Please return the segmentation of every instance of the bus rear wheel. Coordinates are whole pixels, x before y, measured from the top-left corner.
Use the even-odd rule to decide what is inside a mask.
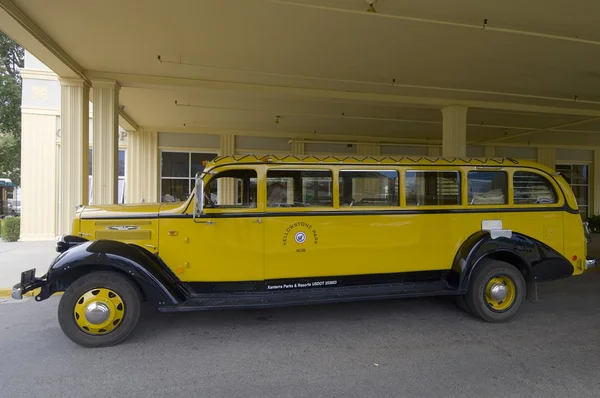
[[[468,293],[464,297],[465,302],[470,312],[488,322],[496,323],[506,321],[514,317],[517,313],[526,295],[526,284],[523,276],[517,268],[510,264],[502,261],[492,260],[484,260],[484,263],[478,265],[472,277]]]
[[[78,279],[68,287],[60,301],[58,309],[58,318],[61,329],[73,342],[86,347],[98,347],[115,345],[126,339],[134,329],[139,319],[141,299],[136,286],[126,277],[114,272],[92,272]]]

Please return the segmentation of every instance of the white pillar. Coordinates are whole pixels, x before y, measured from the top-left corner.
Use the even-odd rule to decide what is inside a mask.
[[[467,107],[451,106],[442,109],[443,119],[443,136],[442,157],[466,157],[466,135]]]
[[[89,131],[89,85],[82,79],[61,79],[61,151],[59,191],[59,234],[68,234],[72,233],[72,224],[77,205],[88,204],[88,165]]]
[[[371,143],[359,143],[357,146],[357,155],[360,156],[379,156],[380,154],[380,146],[379,144]]]
[[[305,153],[305,143],[303,142],[297,142],[293,141],[292,144],[292,155],[304,155]]]
[[[439,147],[428,147],[428,156],[431,157],[440,157],[441,153],[441,148]]]
[[[118,129],[119,107],[119,92],[120,86],[114,81],[99,81],[93,80],[92,85],[93,119],[93,137],[92,190],[93,204],[113,204],[117,202],[118,186]]]
[[[556,164],[556,152],[555,148],[537,148],[537,159],[538,163],[540,163],[549,167],[555,170]]]
[[[21,157],[21,241],[29,241],[53,239],[56,237],[57,181],[56,164],[57,116],[48,114],[36,114],[23,110],[22,114]]]
[[[218,197],[217,199],[219,204],[234,204],[236,187],[234,178],[223,178],[218,180]],[[235,135],[226,134],[220,136],[220,145],[219,156],[231,156],[235,155]]]
[[[128,138],[126,158],[125,195],[125,203],[158,202],[159,161],[158,146],[158,134],[154,131],[128,131],[127,138]]]

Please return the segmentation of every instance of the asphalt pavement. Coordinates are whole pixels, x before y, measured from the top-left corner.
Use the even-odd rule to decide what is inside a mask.
[[[88,349],[77,346],[62,334],[55,317],[59,297],[40,303],[29,300],[18,302],[0,298],[0,397],[240,397],[579,397],[599,397],[600,390],[600,271],[540,286],[540,303],[524,303],[518,318],[506,324],[488,324],[460,312],[448,298],[413,299],[328,305],[270,310],[164,314],[145,308],[138,328],[126,342],[111,348]]]

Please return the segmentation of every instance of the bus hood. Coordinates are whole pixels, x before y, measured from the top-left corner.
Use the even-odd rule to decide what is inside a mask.
[[[81,218],[84,219],[109,218],[129,218],[144,217],[157,218],[161,205],[160,203],[145,203],[143,204],[129,204],[107,205],[92,205],[84,207],[81,212]]]
[[[179,202],[175,203],[152,203],[130,204],[104,205],[89,205],[81,209],[80,214],[82,219],[115,218],[137,218],[141,217],[148,218],[157,218],[160,213],[175,213],[183,211],[186,206],[185,202]]]

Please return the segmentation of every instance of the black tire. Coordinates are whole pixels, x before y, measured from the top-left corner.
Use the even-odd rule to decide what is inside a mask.
[[[61,328],[68,338],[79,345],[87,347],[99,347],[116,345],[126,339],[134,329],[139,319],[141,299],[138,289],[127,277],[114,272],[101,271],[89,273],[78,279],[68,287],[61,299],[58,308],[58,320]],[[104,288],[112,290],[120,296],[125,307],[123,318],[118,326],[109,333],[100,335],[88,334],[78,326],[73,313],[76,303],[83,294],[96,288]]]
[[[466,301],[466,296],[464,295],[459,295],[455,297],[455,302],[458,308],[462,311],[469,314],[473,314],[472,313],[468,307]]]
[[[482,264],[478,264],[472,276],[468,293],[464,296],[466,305],[470,312],[488,322],[495,323],[507,321],[515,316],[526,296],[526,283],[522,274],[517,268],[510,264],[502,261],[492,260],[483,260]],[[508,308],[500,310],[496,310],[489,304],[486,298],[486,289],[490,280],[498,277],[509,278],[514,285],[514,290],[515,296],[511,304]]]

